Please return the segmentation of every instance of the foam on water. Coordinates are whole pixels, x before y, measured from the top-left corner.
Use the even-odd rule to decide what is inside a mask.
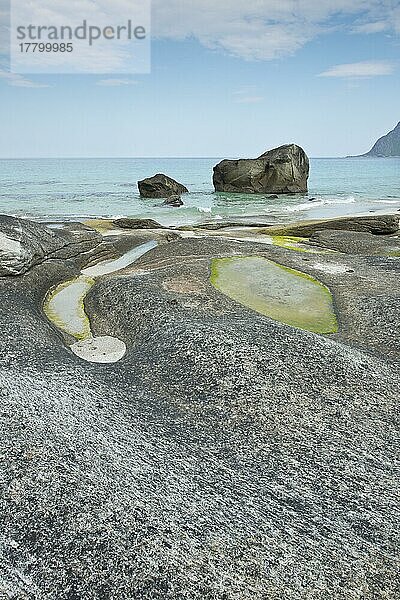
[[[297,204],[296,206],[289,206],[282,208],[288,212],[301,212],[310,210],[314,210],[315,208],[320,207],[332,205],[341,205],[352,204],[356,202],[356,200],[352,195],[347,198],[339,198],[311,199],[304,203]]]

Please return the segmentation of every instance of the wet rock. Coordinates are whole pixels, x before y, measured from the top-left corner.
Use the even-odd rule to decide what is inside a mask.
[[[0,220],[0,276],[15,276],[24,274],[34,266],[50,259],[69,259],[99,250],[102,243],[102,236],[93,230],[77,224],[71,225],[63,229],[51,229],[39,223],[24,219],[1,215]]]
[[[139,191],[141,196],[145,198],[168,198],[172,196],[179,196],[185,193],[188,193],[188,189],[183,185],[171,178],[163,174],[158,174],[154,176],[138,182]]]
[[[374,216],[346,217],[333,219],[306,221],[285,225],[271,227],[264,232],[271,235],[303,237],[309,237],[318,231],[325,230],[342,230],[371,233],[375,235],[383,235],[396,233],[399,229],[399,216],[395,215],[378,215]]]
[[[171,243],[176,241],[180,239],[180,235],[177,234],[172,231],[171,231],[166,234],[164,239],[165,239],[166,242]]]
[[[377,236],[370,233],[366,233],[350,231],[327,230],[325,231],[318,231],[311,236],[310,241],[321,247],[325,247],[336,251],[359,255],[400,256],[400,237],[393,235]]]
[[[180,207],[184,205],[184,203],[179,195],[175,195],[171,196],[164,201],[164,205],[165,205],[176,208]]]
[[[114,225],[120,228],[125,229],[139,230],[142,229],[164,229],[164,226],[155,221],[151,219],[141,219],[121,218],[123,219],[118,219],[112,222]]]
[[[197,224],[189,227],[194,230],[198,229],[212,231],[216,231],[224,229],[245,227],[246,228],[257,228],[270,227],[270,224],[262,223],[247,222],[243,221],[239,222],[238,221],[234,222],[218,221],[219,222],[203,223]],[[189,228],[184,226],[176,229],[184,230]]]
[[[306,193],[308,188],[309,166],[309,160],[304,150],[295,144],[282,146],[267,152],[256,159],[224,160],[214,168],[214,182],[215,190],[220,192],[243,193],[253,194],[258,193],[284,194],[291,193]]]

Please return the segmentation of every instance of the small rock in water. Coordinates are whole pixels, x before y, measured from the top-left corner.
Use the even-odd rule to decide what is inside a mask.
[[[141,196],[145,198],[168,198],[172,196],[179,196],[189,191],[186,187],[173,179],[163,174],[158,174],[153,177],[148,178],[138,182],[139,191]]]
[[[184,203],[183,202],[180,196],[176,195],[175,195],[166,199],[163,204],[172,207],[178,207],[183,206]]]
[[[126,353],[126,344],[119,339],[109,336],[108,336],[90,338],[76,343],[71,346],[72,352],[80,358],[88,362],[106,364],[117,362],[123,358]]]

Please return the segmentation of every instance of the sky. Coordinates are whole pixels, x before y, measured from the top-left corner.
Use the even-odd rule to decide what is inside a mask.
[[[9,72],[9,4],[0,0],[0,158],[82,157],[253,157],[281,144],[296,142],[312,157],[337,157],[367,152],[379,137],[395,127],[400,120],[400,0],[169,0],[152,0],[152,66],[149,74],[118,73],[65,75],[23,75]],[[85,14],[85,3],[96,2],[108,3],[110,10],[127,0],[68,0],[69,9]],[[52,5],[66,6],[66,0],[52,0]]]

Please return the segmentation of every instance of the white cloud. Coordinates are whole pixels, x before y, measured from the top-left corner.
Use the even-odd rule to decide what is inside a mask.
[[[212,49],[220,49],[232,55],[247,59],[269,60],[291,55],[317,36],[335,29],[350,31],[360,24],[361,14],[364,23],[381,22],[387,30],[400,30],[400,15],[398,8],[394,8],[392,0],[251,0],[184,0],[153,0],[153,30],[155,35],[162,38],[180,40],[194,37],[203,45]]]
[[[89,45],[89,40],[72,39],[74,52],[29,52],[21,54],[18,40],[13,35],[12,71],[19,73],[93,73],[103,75],[142,73],[149,72],[148,58],[149,54],[150,31],[146,39],[139,43],[128,36],[127,26],[129,18],[132,22],[132,30],[141,25],[148,29],[147,24],[150,12],[150,0],[36,0],[28,2],[24,0],[11,0],[11,14],[8,0],[0,0],[0,54],[9,55],[9,41],[10,17],[14,33],[17,26],[33,23],[37,26],[33,33],[35,37],[27,41],[48,41],[38,37],[38,26],[62,28],[69,27],[74,30],[78,27],[82,28],[85,20],[87,37],[93,26],[102,30],[91,34],[95,37]],[[111,30],[111,38],[105,39],[101,32],[107,27]]]
[[[211,49],[222,50],[245,59],[269,60],[294,53],[316,34],[318,30],[316,24],[303,19],[301,28],[296,16],[292,14],[292,8],[298,3],[291,0],[282,0],[279,4],[270,0],[220,0],[216,2],[209,0],[189,0],[183,3],[179,0],[166,1],[162,0],[153,0],[153,33],[158,37],[180,40],[191,37],[196,39],[203,45]]]
[[[363,34],[378,33],[383,31],[400,33],[400,9],[398,1],[388,0],[250,0],[153,0],[152,37],[173,40],[194,39],[211,50],[224,52],[246,60],[271,60],[292,55],[316,37],[334,30]],[[36,6],[47,6],[56,23],[64,21],[66,16],[76,19],[91,18],[96,6],[105,15],[115,17],[128,13],[131,0],[39,0]],[[103,52],[99,45],[97,52],[89,49],[86,56],[82,58],[82,67],[105,67],[105,72],[118,72],[118,66],[127,58],[121,50],[112,54]],[[6,29],[8,16],[7,5],[9,0],[0,0],[0,51],[6,49]]]
[[[369,78],[379,76],[384,76],[391,75],[397,66],[393,63],[388,61],[364,61],[364,62],[336,65],[331,67],[326,71],[320,74],[319,77],[344,78],[352,79],[363,78]]]
[[[112,78],[108,79],[105,79],[97,81],[96,85],[103,86],[108,86],[112,87],[136,85],[137,81],[132,80],[128,79],[121,79]]]
[[[10,86],[18,87],[31,88],[46,88],[51,86],[25,78],[21,75],[8,72],[9,71],[0,70],[0,78],[7,81]]]
[[[364,24],[356,25],[353,29],[353,33],[362,34],[371,34],[384,32],[388,28],[388,24],[383,21],[375,21],[377,22],[362,23]]]

